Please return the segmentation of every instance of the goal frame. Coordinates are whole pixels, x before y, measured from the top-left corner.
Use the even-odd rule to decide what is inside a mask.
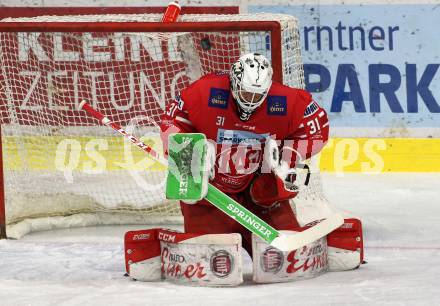
[[[230,32],[253,31],[262,31],[270,33],[271,58],[273,69],[273,80],[282,83],[283,79],[282,48],[282,30],[280,22],[275,21],[242,21],[184,22],[172,23],[150,22],[96,22],[92,23],[86,22],[0,22],[0,32],[7,32],[11,33],[22,32],[75,32],[79,33],[90,32],[192,32]],[[5,185],[3,166],[2,136],[0,127],[0,240],[7,238],[6,225],[6,208]]]
[[[6,227],[6,210],[5,191],[4,175],[3,168],[3,152],[2,147],[1,126],[1,121],[0,124],[0,239],[5,239],[7,238]]]
[[[127,32],[214,32],[228,31],[232,32],[249,31],[265,31],[271,33],[271,60],[273,68],[273,79],[281,84],[283,80],[282,63],[281,34],[281,24],[277,21],[230,21],[226,22],[184,22],[172,23],[150,22],[98,22],[94,23],[80,22],[6,22],[0,23],[0,32],[48,32],[49,29],[52,32],[116,32],[120,31]]]

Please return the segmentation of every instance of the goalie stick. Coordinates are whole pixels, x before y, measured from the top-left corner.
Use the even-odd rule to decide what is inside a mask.
[[[301,232],[290,234],[282,233],[278,231],[234,200],[209,183],[206,199],[212,204],[252,232],[273,246],[285,252],[295,250],[316,240],[328,234],[343,224],[345,220],[338,214],[333,214],[316,225]],[[153,158],[164,166],[168,165],[167,160],[152,148],[124,130],[120,125],[112,121],[107,117],[95,109],[86,101],[82,101],[77,108],[80,110],[84,110],[90,115],[100,121],[100,123],[109,127],[122,135]]]

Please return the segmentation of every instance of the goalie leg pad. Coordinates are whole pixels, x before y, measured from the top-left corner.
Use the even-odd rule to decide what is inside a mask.
[[[152,229],[128,232],[125,237],[126,270],[131,278],[142,281],[157,281],[163,279],[181,284],[204,286],[235,286],[243,283],[241,248],[241,236],[237,234],[211,234],[183,233],[162,229]]]
[[[160,257],[161,251],[160,246],[160,242],[157,237],[159,229],[155,228],[156,229],[150,229],[134,231],[130,231],[125,234],[124,241],[126,273],[133,279],[143,281],[158,281],[162,279],[160,268],[161,266]]]
[[[328,271],[328,251],[326,237],[320,239],[299,249],[288,252],[283,252],[269,245],[257,236],[253,235],[252,239],[253,243],[253,280],[258,283],[268,283],[287,282],[316,277]],[[282,231],[294,235],[295,231]]]
[[[362,226],[361,221],[355,218],[344,219],[344,224],[339,228],[334,231],[327,236],[327,241],[329,248],[329,267],[330,271],[343,271],[355,269],[363,263],[364,257]]]
[[[161,230],[158,235],[161,241],[161,253],[162,273],[165,279],[179,284],[205,286],[237,286],[243,282],[241,248],[241,238],[240,234],[210,234],[176,233]]]

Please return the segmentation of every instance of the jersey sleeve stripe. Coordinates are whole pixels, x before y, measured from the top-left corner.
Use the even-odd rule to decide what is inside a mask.
[[[175,119],[176,120],[187,124],[192,126],[192,122],[190,120],[183,118],[179,116],[176,116]]]

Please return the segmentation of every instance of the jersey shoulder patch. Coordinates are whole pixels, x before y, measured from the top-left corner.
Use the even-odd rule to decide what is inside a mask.
[[[320,108],[318,104],[313,100],[307,105],[307,106],[304,112],[304,118],[306,118],[316,113],[319,109]]]

